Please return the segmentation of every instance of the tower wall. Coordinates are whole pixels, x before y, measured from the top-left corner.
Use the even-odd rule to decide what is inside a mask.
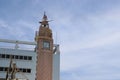
[[[47,17],[44,13],[43,20],[39,23],[41,23],[39,31],[37,37],[37,65],[36,69],[37,67],[36,71],[37,69],[37,75],[36,73],[37,77],[37,80],[52,80],[52,75],[53,71],[52,73],[53,69],[52,71],[53,67],[53,45],[52,32],[50,28],[49,27],[47,19]]]

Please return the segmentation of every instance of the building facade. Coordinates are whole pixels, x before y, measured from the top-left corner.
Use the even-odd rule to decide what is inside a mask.
[[[4,49],[0,44],[0,80],[5,80],[6,76],[9,66],[11,58],[12,56],[12,64],[16,63],[16,68],[15,77],[19,79],[18,80],[51,80],[60,80],[60,53],[59,46],[58,44],[54,44],[53,41],[52,35],[52,31],[49,27],[48,20],[47,22],[47,17],[44,13],[43,20],[40,22],[41,24],[38,32],[36,32],[36,36],[35,38],[36,42],[30,42],[24,41],[12,40],[0,39],[0,43],[4,43],[15,44],[15,48],[8,48],[4,47]],[[33,49],[25,49],[19,48],[19,44],[30,45],[35,46],[31,48]],[[9,74],[8,76],[10,76]],[[12,74],[12,71],[11,72]]]
[[[6,78],[7,72],[10,62],[10,56],[12,56],[12,62],[15,63],[16,63],[16,65],[19,71],[16,73],[16,78],[22,79],[26,80],[24,79],[35,80],[35,76],[36,70],[35,66],[36,64],[36,53],[34,51],[28,50],[11,49],[9,48],[0,48],[0,80],[3,79],[5,79]]]

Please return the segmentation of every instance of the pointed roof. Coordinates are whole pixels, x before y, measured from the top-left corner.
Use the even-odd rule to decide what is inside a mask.
[[[47,17],[45,11],[44,14],[42,21],[47,21]]]
[[[42,24],[44,24],[42,25],[48,24],[49,21],[48,21],[46,13],[44,11],[44,14],[42,20],[43,21],[38,22]]]

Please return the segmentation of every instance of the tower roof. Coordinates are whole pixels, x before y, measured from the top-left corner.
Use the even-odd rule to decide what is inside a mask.
[[[45,12],[44,11],[44,15],[42,21],[47,21],[47,16]]]
[[[47,24],[48,26],[48,22],[49,22],[47,18],[47,15],[45,13],[45,11],[42,19],[42,21],[38,22],[42,24],[40,25],[44,25],[45,28]]]

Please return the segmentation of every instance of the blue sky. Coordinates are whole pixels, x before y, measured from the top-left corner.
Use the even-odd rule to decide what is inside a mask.
[[[38,23],[42,18],[42,17],[45,10],[47,15],[49,19],[49,20],[53,20],[50,24],[50,28],[52,28],[54,36],[54,42],[60,44],[61,56],[61,80],[120,80],[120,0],[0,0],[0,38],[8,39],[21,40],[30,41],[34,41],[34,34],[36,30],[38,30],[40,24]],[[57,35],[57,40],[56,37],[56,33]]]

